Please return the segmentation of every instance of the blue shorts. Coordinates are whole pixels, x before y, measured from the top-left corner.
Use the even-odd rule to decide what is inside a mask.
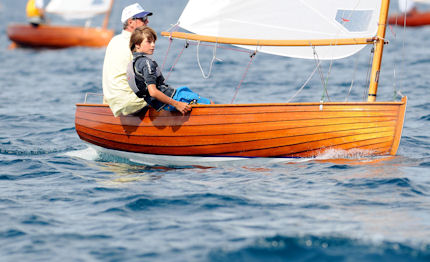
[[[201,97],[196,93],[195,93],[188,88],[189,87],[183,86],[185,87],[179,87],[176,91],[172,99],[182,102],[189,103],[194,100],[198,101],[195,103],[200,104],[210,104],[211,102],[209,99]],[[170,111],[174,111],[177,109],[176,108],[170,105],[166,105],[163,109]]]

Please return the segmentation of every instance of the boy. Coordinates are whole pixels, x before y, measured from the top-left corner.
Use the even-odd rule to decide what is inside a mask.
[[[154,30],[147,26],[143,26],[135,29],[130,38],[130,49],[133,54],[133,61],[128,65],[127,74],[129,84],[138,97],[143,97],[148,104],[158,111],[162,109],[172,111],[176,109],[183,114],[191,111],[190,103],[195,102],[199,104],[209,104],[213,103],[209,99],[201,97],[186,87],[181,87],[176,90],[165,83],[164,78],[158,65],[150,56],[154,53],[157,36]]]

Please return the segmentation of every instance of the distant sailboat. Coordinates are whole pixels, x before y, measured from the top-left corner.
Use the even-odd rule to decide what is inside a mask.
[[[403,9],[409,5],[411,5],[411,7],[406,9],[409,12],[404,12],[396,14],[389,16],[388,21],[389,24],[394,25],[413,27],[420,26],[430,25],[430,11],[420,11],[416,8],[411,8],[416,3],[430,4],[430,0],[398,0],[400,5],[401,3]]]
[[[164,36],[196,41],[232,44],[260,52],[299,58],[314,58],[316,52],[320,59],[338,59],[355,54],[367,44],[375,45],[370,85],[367,102],[324,102],[292,103],[236,104],[194,105],[190,113],[184,116],[177,112],[156,111],[151,108],[140,115],[114,117],[108,105],[83,103],[77,104],[75,119],[76,130],[80,138],[99,151],[126,157],[145,164],[174,165],[180,164],[193,165],[212,165],[218,162],[227,162],[255,158],[317,157],[328,150],[358,150],[365,155],[395,155],[399,145],[403,126],[406,104],[406,97],[396,102],[376,102],[377,92],[389,4],[389,0],[376,1],[372,0],[288,0],[190,0],[179,19],[179,26],[192,33],[176,32],[162,32]],[[273,72],[274,78],[280,72]]]
[[[44,12],[59,15],[68,20],[73,19],[88,19],[101,14],[105,15],[102,27],[72,26],[68,26],[48,24],[43,24],[37,27],[34,27],[28,24],[12,24],[7,26],[7,34],[10,40],[15,44],[19,46],[34,47],[63,48],[79,46],[96,47],[102,47],[107,45],[114,34],[113,30],[107,29],[110,15],[114,0],[86,1],[88,0],[51,0],[47,6]]]

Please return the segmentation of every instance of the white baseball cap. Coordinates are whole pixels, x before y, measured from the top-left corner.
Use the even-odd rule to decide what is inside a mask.
[[[121,21],[123,23],[125,23],[128,19],[133,18],[143,18],[146,16],[151,16],[152,14],[152,12],[146,12],[142,7],[142,6],[137,3],[135,3],[124,8],[122,12]]]

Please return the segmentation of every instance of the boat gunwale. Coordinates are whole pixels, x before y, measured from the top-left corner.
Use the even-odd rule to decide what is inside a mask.
[[[230,104],[202,104],[192,105],[193,108],[201,108],[222,107],[250,107],[273,106],[304,106],[337,105],[349,105],[353,106],[358,105],[370,105],[368,106],[377,105],[402,105],[406,102],[402,100],[400,101],[381,101],[369,102],[365,101],[355,102],[308,102],[278,103],[264,103]],[[109,104],[85,103],[76,103],[76,106],[83,107],[83,106],[96,107],[109,107]]]

